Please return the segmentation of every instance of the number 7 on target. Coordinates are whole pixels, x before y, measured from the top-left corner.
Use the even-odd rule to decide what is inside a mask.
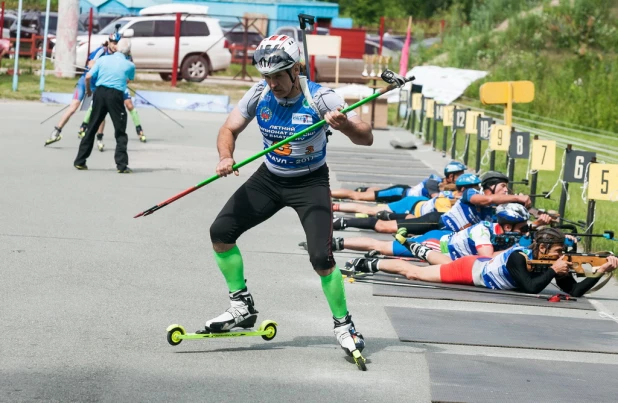
[[[534,140],[532,147],[532,154],[531,169],[534,170],[555,171],[556,144],[556,141],[550,140]]]

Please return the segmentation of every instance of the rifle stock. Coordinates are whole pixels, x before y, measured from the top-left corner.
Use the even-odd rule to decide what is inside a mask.
[[[607,257],[612,254],[606,253],[567,253],[561,256],[565,256],[567,261],[572,263],[571,271],[578,277],[599,277],[603,275],[603,273],[597,273],[598,268],[607,262]],[[543,271],[551,268],[551,267],[558,258],[554,256],[546,255],[539,255],[538,259],[530,260],[528,262],[528,271]]]

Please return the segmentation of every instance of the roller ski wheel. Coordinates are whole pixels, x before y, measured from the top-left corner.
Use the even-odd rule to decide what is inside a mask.
[[[82,124],[79,129],[77,135],[79,139],[81,139],[85,136],[87,128],[87,125],[83,123]]]
[[[359,350],[356,350],[352,352],[352,356],[358,368],[362,371],[367,371],[366,363],[366,359],[364,358]]]
[[[195,333],[186,333],[186,332],[183,326],[176,324],[170,325],[167,329],[167,340],[170,345],[175,346],[179,344],[186,339],[224,338],[229,337],[259,336],[266,341],[270,341],[276,337],[278,324],[271,320],[265,320],[260,325],[257,330],[237,328],[227,331],[216,333],[211,332],[207,330],[200,330]]]
[[[102,141],[98,141],[97,143],[97,147],[100,152],[103,152],[105,148],[105,146],[103,142]]]
[[[146,143],[147,141],[146,136],[142,134],[143,135],[139,136],[139,139],[142,143]]]

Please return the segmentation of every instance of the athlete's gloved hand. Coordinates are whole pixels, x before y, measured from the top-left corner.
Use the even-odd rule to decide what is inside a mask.
[[[327,112],[324,117],[324,119],[329,126],[334,129],[339,131],[344,130],[349,127],[350,123],[346,115],[339,112],[344,108],[338,107],[337,110]]]
[[[232,166],[236,164],[233,158],[229,157],[228,157],[220,160],[220,161],[216,168],[216,174],[220,177],[225,177],[233,172],[236,176],[239,176],[239,172],[237,170],[233,170]]]

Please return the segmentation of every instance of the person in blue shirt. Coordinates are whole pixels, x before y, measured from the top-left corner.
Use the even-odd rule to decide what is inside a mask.
[[[120,34],[114,33],[109,37],[107,42],[89,54],[87,60],[84,73],[77,82],[73,96],[68,108],[61,118],[59,122],[55,127],[49,139],[46,140],[45,145],[46,146],[61,140],[62,138],[61,131],[80,106],[86,95],[86,75],[95,64],[99,58],[113,54],[116,50],[117,43],[120,39]],[[102,136],[104,126],[103,123],[99,129]]]
[[[130,115],[135,126],[137,135],[141,142],[146,142],[147,140],[142,127],[138,112],[134,105],[128,87],[124,94],[124,104]],[[81,126],[78,132],[78,138],[83,138],[86,132],[92,111],[92,104],[91,104],[85,115]],[[104,151],[103,132],[105,125],[105,120],[101,125],[97,134],[97,146],[100,152]],[[131,55],[127,55],[127,59],[133,62]]]
[[[114,125],[116,142],[115,159],[117,169],[119,173],[131,173],[128,163],[127,145],[128,139],[126,132],[127,116],[124,104],[124,95],[129,80],[135,80],[135,65],[126,58],[130,51],[131,43],[129,39],[123,38],[118,42],[117,52],[107,57],[99,59],[85,77],[86,91],[89,97],[92,93],[92,82],[96,90],[93,100],[93,110],[86,134],[82,139],[74,164],[75,168],[79,170],[87,170],[86,160],[90,156],[94,143],[96,130],[104,120],[108,112]]]

